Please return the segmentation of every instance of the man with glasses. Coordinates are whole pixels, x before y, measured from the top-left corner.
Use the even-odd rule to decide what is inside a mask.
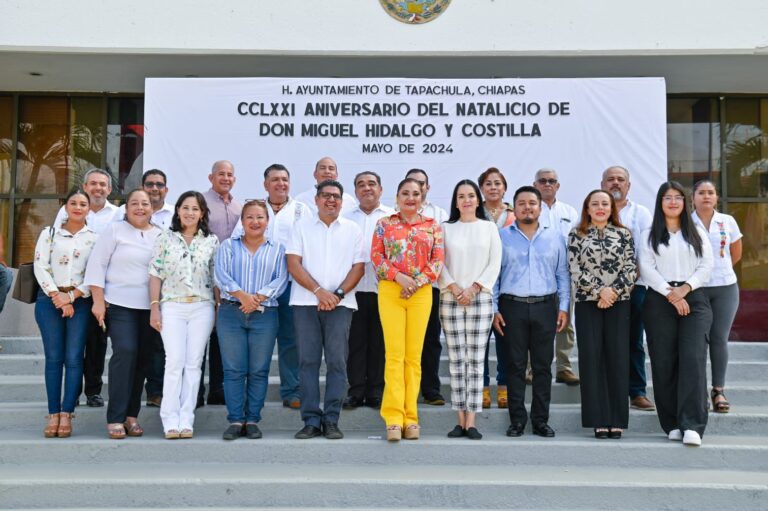
[[[104,368],[107,345],[107,336],[93,316],[90,317],[84,360],[84,392],[86,396],[86,404],[90,407],[104,407],[104,401],[101,395],[103,383],[102,379]],[[83,189],[89,197],[90,209],[86,217],[87,226],[97,234],[101,233],[108,224],[112,222],[119,209],[107,200],[112,191],[112,177],[107,171],[95,168],[86,172],[83,179]],[[68,218],[63,205],[57,215],[53,225],[61,226]]]
[[[422,367],[421,390],[424,403],[429,405],[440,406],[445,405],[445,400],[440,391],[441,385],[439,374],[440,357],[442,349],[440,342],[441,325],[439,318],[439,312],[440,294],[437,282],[432,285],[433,300],[422,352]],[[433,218],[438,224],[448,220],[449,216],[445,210],[427,200],[427,195],[430,189],[428,174],[422,169],[413,168],[408,171],[405,177],[415,179],[420,185],[422,196],[422,209],[418,212],[426,217]]]
[[[541,194],[541,208],[540,223],[561,233],[567,245],[568,233],[577,225],[580,219],[579,213],[571,206],[555,198],[560,187],[557,171],[549,168],[542,168],[536,172],[533,185]],[[572,385],[577,385],[581,382],[578,377],[573,371],[570,356],[575,344],[574,329],[570,320],[565,330],[557,334],[555,340],[556,364],[556,382]],[[573,304],[569,315],[569,319],[573,317]]]
[[[319,213],[316,217],[306,218],[296,224],[286,253],[288,269],[295,283],[291,290],[290,304],[292,305],[299,358],[301,394],[301,418],[305,425],[294,437],[298,439],[308,439],[322,435],[329,439],[343,439],[338,423],[347,384],[346,369],[349,331],[353,313],[357,308],[354,289],[364,273],[364,247],[362,231],[354,222],[340,216],[343,199],[343,186],[333,179],[318,183],[315,202]],[[320,408],[320,366],[324,355],[326,365],[326,384],[323,409]]]
[[[640,274],[630,295],[630,350],[629,395],[631,408],[643,411],[655,411],[655,406],[646,394],[647,382],[645,368],[645,354],[643,334],[642,311],[647,287]],[[645,207],[629,200],[627,196],[631,186],[629,172],[626,168],[616,165],[608,168],[602,173],[601,189],[612,195],[618,209],[621,223],[631,231],[633,240],[635,244],[635,254],[638,258],[639,248],[637,244],[643,231],[650,228],[652,223],[652,216],[649,210]]]
[[[327,180],[338,180],[338,168],[336,162],[331,158],[326,156],[320,159],[316,164],[313,176],[318,184]],[[296,200],[305,204],[310,210],[313,215],[317,215],[318,211],[315,201],[317,184],[311,188],[302,192],[295,197]],[[356,202],[355,198],[347,193],[343,193],[343,202],[341,214],[345,215],[354,209]]]
[[[229,160],[219,160],[214,163],[208,178],[211,184],[211,188],[203,194],[209,210],[209,218],[208,225],[211,232],[215,234],[220,243],[229,238],[239,221],[243,205],[232,197],[231,191],[236,181],[234,165]],[[223,389],[223,370],[216,328],[214,327],[209,340],[208,355],[204,357],[197,406],[203,406],[205,387],[203,382],[207,357],[209,369],[209,386],[207,402],[210,405],[225,405],[225,399]]]
[[[148,193],[153,211],[151,218],[151,222],[155,225],[163,229],[170,228],[174,212],[174,206],[164,201],[168,193],[166,173],[158,169],[150,169],[143,174],[142,179],[142,188]],[[125,204],[118,209],[113,221],[118,221],[123,220],[125,213]]]

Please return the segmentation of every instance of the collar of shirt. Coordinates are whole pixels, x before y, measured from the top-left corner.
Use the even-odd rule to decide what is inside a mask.
[[[63,236],[70,237],[74,237],[79,235],[85,232],[95,232],[86,224],[80,230],[75,233],[71,233],[63,228],[63,226],[54,226],[54,234],[57,233],[61,234]]]
[[[509,225],[510,230],[516,231],[528,241],[532,243],[543,231],[549,228],[548,226],[545,226],[539,223],[536,231],[533,237],[529,239],[527,235],[518,227],[518,220]]]
[[[210,188],[208,192],[209,196],[217,198],[221,203],[227,204],[231,203],[234,199],[234,198],[231,193],[228,193],[226,197],[225,197],[221,195],[212,188]]]

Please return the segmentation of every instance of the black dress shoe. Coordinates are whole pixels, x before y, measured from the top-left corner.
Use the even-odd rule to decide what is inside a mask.
[[[380,409],[382,401],[380,397],[369,397],[365,399],[365,406],[368,407],[376,409]]]
[[[478,440],[482,439],[483,435],[474,427],[469,427],[465,432],[466,436],[471,440]]]
[[[613,439],[621,439],[622,435],[622,430],[618,429],[611,429],[608,434],[608,438]]]
[[[506,432],[506,436],[511,437],[519,437],[523,435],[525,429],[525,425],[521,423],[514,423],[509,426]]]
[[[355,396],[347,396],[344,400],[342,405],[343,409],[355,409],[364,405],[364,401],[362,398]]]
[[[309,439],[320,436],[322,435],[322,431],[318,428],[310,425],[306,425],[299,431],[293,436],[297,439]]]
[[[555,431],[546,423],[533,424],[532,430],[535,435],[543,437],[550,438],[555,436]]]
[[[245,428],[245,437],[249,439],[258,439],[262,438],[262,433],[257,424],[253,423],[246,423]]]
[[[105,403],[103,399],[99,394],[94,394],[96,395],[87,396],[87,400],[86,403],[88,407],[103,407]]]
[[[445,405],[445,399],[440,393],[428,396],[424,396],[424,403],[428,405],[437,406],[441,406]]]
[[[342,439],[344,436],[340,429],[338,427],[337,423],[326,422],[322,424],[323,434],[325,438],[333,440],[338,439]]]
[[[238,423],[234,423],[229,425],[229,427],[225,431],[221,437],[225,440],[234,440],[244,435],[243,425]]]
[[[225,405],[225,398],[223,392],[213,392],[208,394],[207,405]]]
[[[460,438],[465,436],[466,435],[466,431],[460,425],[456,425],[449,433],[448,431],[447,437],[452,438]]]

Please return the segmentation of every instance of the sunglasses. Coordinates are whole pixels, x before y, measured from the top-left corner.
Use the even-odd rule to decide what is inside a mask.
[[[537,180],[538,183],[544,185],[552,185],[557,184],[558,180],[553,178],[546,179],[548,178],[541,178]]]

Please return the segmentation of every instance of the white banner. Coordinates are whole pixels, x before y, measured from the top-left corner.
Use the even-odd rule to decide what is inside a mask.
[[[314,185],[313,171],[316,161],[327,155],[337,161],[340,180],[350,194],[354,195],[353,176],[363,170],[374,170],[382,176],[385,204],[393,205],[395,187],[409,168],[422,168],[429,173],[431,188],[429,199],[448,209],[454,184],[465,177],[475,180],[487,167],[498,167],[505,175],[509,186],[505,200],[511,202],[515,188],[533,183],[535,171],[543,167],[557,169],[561,184],[558,198],[580,210],[585,194],[598,187],[603,169],[618,163],[631,171],[632,199],[651,208],[659,184],[667,177],[665,81],[661,78],[429,80],[425,79],[238,78],[186,79],[150,78],[146,80],[144,170],[156,167],[168,173],[169,202],[187,189],[207,190],[211,163],[224,158],[235,164],[237,181],[233,193],[239,199],[264,197],[263,170],[272,163],[282,163],[291,171],[293,197]]]

